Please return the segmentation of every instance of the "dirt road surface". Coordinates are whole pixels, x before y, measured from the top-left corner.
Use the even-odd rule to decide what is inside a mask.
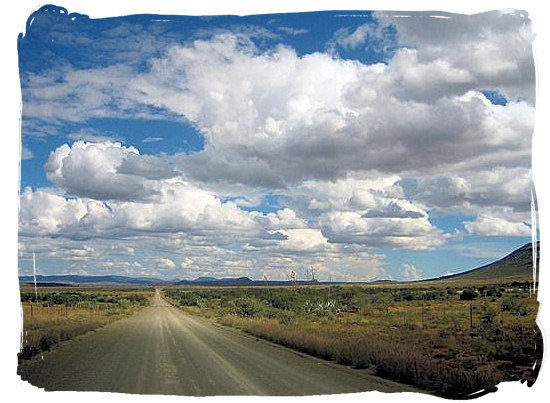
[[[161,298],[157,291],[151,305],[131,316],[62,344],[59,348],[23,363],[20,368],[22,378],[34,385],[48,390],[97,391],[146,394],[165,394],[203,396],[208,395],[310,395],[343,393],[376,390],[387,392],[402,391],[415,391],[412,388],[376,377],[366,370],[356,370],[311,357],[271,343],[210,323],[203,319],[187,315]]]

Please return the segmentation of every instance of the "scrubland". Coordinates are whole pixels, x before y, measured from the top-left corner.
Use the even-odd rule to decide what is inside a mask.
[[[61,342],[98,328],[123,317],[146,305],[153,293],[151,289],[100,287],[39,287],[35,292],[34,288],[27,286],[21,286],[21,301],[23,317],[21,348],[19,355],[19,360],[29,359],[35,355],[50,349]]]
[[[432,283],[358,285],[321,285],[266,287],[199,288],[168,288],[163,291],[167,300],[190,313],[203,316],[219,323],[309,354],[356,368],[371,368],[380,376],[416,386],[445,397],[462,397],[481,391],[491,391],[502,381],[525,381],[530,385],[535,381],[542,358],[542,337],[536,322],[538,303],[530,282],[467,285],[454,282],[452,284]]]

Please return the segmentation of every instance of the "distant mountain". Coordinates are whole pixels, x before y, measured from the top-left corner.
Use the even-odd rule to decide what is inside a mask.
[[[198,282],[215,282],[220,280],[214,277],[208,277],[204,276],[206,277],[200,277],[191,281]],[[181,280],[184,281],[186,280]]]
[[[467,281],[474,280],[476,281],[489,280],[497,282],[508,281],[533,281],[533,248],[532,243],[529,243],[512,252],[503,258],[497,261],[472,270],[448,276],[441,277],[433,280],[458,281]],[[539,268],[540,242],[536,242],[537,256],[537,268]],[[537,282],[538,280],[538,271],[537,273]]]
[[[37,283],[44,284],[48,283],[69,284],[118,284],[141,285],[150,285],[166,283],[165,281],[156,278],[140,277],[132,277],[111,275],[99,276],[67,275],[37,275],[36,278]],[[19,276],[19,283],[33,283],[34,279],[33,276]]]
[[[192,285],[248,285],[261,284],[261,282],[257,282],[247,277],[229,278],[201,277],[194,280],[163,280],[155,278],[143,277],[136,277],[109,275],[101,276],[68,275],[36,275],[36,282],[43,286],[55,284],[58,285],[83,284],[114,284],[137,285],[159,285],[163,284]],[[34,276],[19,276],[19,283],[34,283]]]

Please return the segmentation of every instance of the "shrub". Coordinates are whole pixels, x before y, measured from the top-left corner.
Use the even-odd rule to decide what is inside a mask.
[[[462,292],[459,299],[462,300],[468,301],[476,299],[477,295],[477,294],[476,290],[472,289],[466,289],[462,291]]]
[[[44,336],[46,337],[42,337],[39,343],[39,347],[40,351],[50,351],[50,348],[55,345],[57,341],[54,337],[50,336]]]
[[[256,299],[252,297],[245,296],[235,299],[234,304],[236,313],[241,316],[246,317],[254,316],[261,312],[265,306]]]
[[[500,303],[501,307],[501,311],[505,312],[506,311],[510,312],[519,316],[526,316],[531,312],[531,308],[525,303],[518,298],[510,295],[507,295],[501,299]]]

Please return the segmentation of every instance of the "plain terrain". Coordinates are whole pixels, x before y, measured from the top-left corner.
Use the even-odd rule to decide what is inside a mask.
[[[89,390],[140,393],[199,395],[251,394],[288,395],[339,393],[373,390],[388,391],[416,390],[451,398],[463,398],[494,390],[501,381],[527,381],[528,386],[536,380],[542,359],[543,339],[536,322],[538,307],[532,249],[530,243],[496,262],[456,276],[410,283],[382,282],[355,284],[318,283],[314,281],[241,284],[155,284],[151,286],[44,284],[36,289],[21,285],[21,296],[24,323],[18,369],[23,379],[49,390]]]
[[[190,316],[167,303],[157,291],[150,306],[144,308],[135,314],[68,342],[50,352],[37,354],[33,359],[23,361],[20,366],[22,378],[37,386],[50,390],[102,391],[145,394],[210,395],[304,395],[354,392],[374,390],[390,392],[399,391],[415,391],[409,387],[373,376],[370,370],[355,370],[318,359],[228,329],[213,325],[202,319]]]

